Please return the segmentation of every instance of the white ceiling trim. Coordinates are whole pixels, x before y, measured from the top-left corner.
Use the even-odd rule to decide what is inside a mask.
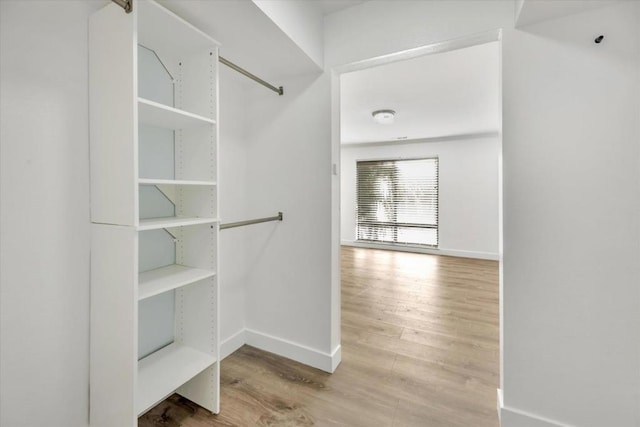
[[[402,51],[350,63],[331,68],[336,74],[340,74],[357,71],[378,66],[411,59],[427,55],[435,54],[478,45],[501,40],[502,36],[502,29],[497,29],[454,39],[409,49]]]
[[[375,146],[404,145],[411,144],[432,143],[454,141],[464,141],[480,139],[495,138],[500,137],[500,132],[496,131],[491,131],[489,132],[482,132],[465,134],[442,136],[426,138],[399,140],[375,141],[352,143],[345,143],[341,144],[341,148],[357,148]]]

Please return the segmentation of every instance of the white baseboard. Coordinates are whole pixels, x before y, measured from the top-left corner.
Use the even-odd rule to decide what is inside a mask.
[[[341,361],[341,345],[338,345],[331,355],[331,373],[334,373]]]
[[[220,348],[221,361],[227,357],[245,344],[288,358],[303,364],[311,366],[329,373],[333,373],[341,361],[341,347],[340,345],[330,354],[319,351],[287,340],[282,339],[250,329],[242,329],[222,342]]]
[[[245,329],[246,344],[293,360],[303,364],[311,366],[329,373],[333,372],[340,362],[341,358],[341,348],[339,345],[331,354],[326,353],[286,340],[282,339],[250,329]]]
[[[220,349],[220,360],[222,360],[237,350],[241,347],[246,343],[245,330],[244,328],[225,340],[221,342]]]
[[[467,258],[479,259],[497,261],[499,260],[499,253],[479,252],[458,250],[439,249],[436,254],[448,256]]]
[[[569,425],[565,424],[513,408],[505,407],[504,405],[502,389],[498,389],[498,413],[501,427],[572,427]]]
[[[468,258],[491,260],[499,260],[499,253],[484,252],[468,251],[451,249],[433,248],[428,248],[419,246],[386,244],[382,243],[342,240],[340,245],[348,246],[398,251],[450,256]]]

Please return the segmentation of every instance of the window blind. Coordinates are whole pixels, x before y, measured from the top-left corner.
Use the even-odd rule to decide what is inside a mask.
[[[438,247],[438,158],[426,158],[422,159],[369,161],[357,161],[357,240],[405,244],[414,244]]]

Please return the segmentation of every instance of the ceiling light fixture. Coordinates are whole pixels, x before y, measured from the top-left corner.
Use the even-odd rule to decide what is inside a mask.
[[[394,122],[394,118],[396,113],[394,110],[386,109],[382,109],[384,110],[377,110],[371,113],[375,121],[380,124],[391,124]]]

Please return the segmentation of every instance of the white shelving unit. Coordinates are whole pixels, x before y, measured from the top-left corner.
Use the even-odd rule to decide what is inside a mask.
[[[218,189],[218,42],[152,0],[136,0],[130,15],[112,2],[91,16],[89,25],[90,67],[91,211],[92,222],[90,416],[90,426],[137,426],[137,418],[168,396],[176,392],[214,413],[219,413],[219,378]],[[150,310],[141,306],[157,298],[169,301],[173,309],[153,316],[172,316],[171,342],[154,344],[149,336],[153,350],[148,355],[139,349],[148,331],[143,328],[156,323],[141,320]],[[140,48],[154,55],[166,76],[148,75],[149,66],[141,63]],[[162,96],[149,95],[149,89],[162,79]]]

